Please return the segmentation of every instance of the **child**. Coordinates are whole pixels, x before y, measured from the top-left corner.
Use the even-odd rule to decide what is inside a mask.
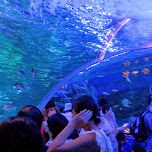
[[[133,152],[131,144],[128,142],[127,141],[123,132],[119,132],[117,135],[117,139],[119,146],[119,152]]]

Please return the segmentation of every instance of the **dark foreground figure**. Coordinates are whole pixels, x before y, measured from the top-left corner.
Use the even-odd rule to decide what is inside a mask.
[[[3,152],[42,152],[43,144],[41,133],[39,128],[35,122],[31,119],[26,117],[12,117],[7,119],[0,124],[0,151]]]

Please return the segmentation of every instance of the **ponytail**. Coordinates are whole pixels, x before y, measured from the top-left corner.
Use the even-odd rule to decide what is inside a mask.
[[[99,125],[100,121],[100,120],[97,116],[94,120],[95,124],[98,125]]]

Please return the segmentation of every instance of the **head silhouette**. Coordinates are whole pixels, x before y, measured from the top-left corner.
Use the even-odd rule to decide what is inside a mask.
[[[92,97],[88,95],[83,95],[85,96],[82,96],[75,100],[75,102],[73,104],[73,109],[74,109],[76,113],[78,113],[84,110],[85,109],[90,110],[94,113],[93,114],[91,118],[93,120],[95,120],[97,118],[98,108],[97,110],[97,105]]]
[[[68,121],[65,116],[61,115],[63,114],[56,113],[58,114],[55,114],[49,117],[48,120],[48,126],[49,130],[52,134],[53,139],[54,138],[67,126],[68,122]]]
[[[0,151],[11,152],[40,152],[42,151],[43,143],[43,142],[40,130],[36,123],[30,118],[26,117],[12,117],[7,119],[0,124],[0,141],[1,145],[0,147]]]
[[[19,111],[18,116],[29,117],[35,121],[39,127],[40,129],[41,127],[41,125],[44,117],[43,116],[40,110],[36,107],[31,105],[26,105],[28,106],[25,106]]]

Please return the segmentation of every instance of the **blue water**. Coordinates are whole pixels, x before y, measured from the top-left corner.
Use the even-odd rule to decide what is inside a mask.
[[[144,1],[144,6],[142,0],[137,2],[128,0],[121,2],[117,2],[113,0],[108,1],[90,0],[84,1],[72,0],[35,0],[31,1],[23,0],[2,0],[0,3],[0,65],[0,121],[4,120],[5,118],[16,114],[20,108],[27,104],[38,105],[57,83],[61,82],[66,76],[87,63],[99,57],[99,55],[110,36],[110,33],[121,23],[124,18],[132,19],[124,25],[118,32],[110,44],[105,55],[106,60],[86,69],[73,78],[62,88],[62,92],[57,92],[53,98],[59,105],[69,100],[73,100],[77,97],[86,93],[91,95],[97,100],[101,97],[107,97],[112,105],[120,105],[114,109],[118,118],[125,119],[138,115],[141,110],[134,110],[142,105],[145,109],[147,105],[146,98],[149,93],[149,87],[151,84],[151,71],[152,57],[151,48],[141,49],[146,46],[152,41],[152,37],[151,24],[152,26],[151,7],[152,3],[150,0]],[[132,103],[130,108],[123,107],[122,101],[125,97]],[[24,89],[20,89],[14,92],[14,87],[15,82],[24,84]],[[118,53],[123,51],[128,53],[119,55],[112,58],[107,57],[112,56],[114,52]],[[122,72],[129,71],[129,79],[124,78]],[[31,71],[33,67],[35,71],[35,76],[33,79]],[[142,72],[146,67],[149,71],[148,75]],[[19,75],[17,71],[24,71],[25,76]],[[128,61],[131,63],[128,67],[123,64]],[[138,71],[138,74],[132,74],[133,71]],[[129,115],[125,115],[128,111],[132,111]],[[134,63],[136,59],[139,63]],[[137,51],[130,51],[138,49]]]

